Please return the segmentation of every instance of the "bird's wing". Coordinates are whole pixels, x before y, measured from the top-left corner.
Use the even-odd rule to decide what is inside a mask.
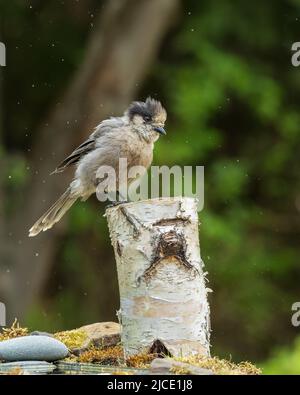
[[[75,164],[84,156],[94,149],[96,144],[96,140],[102,135],[108,132],[113,129],[118,128],[123,125],[123,120],[120,118],[111,118],[101,122],[96,128],[94,132],[90,135],[88,139],[84,142],[70,154],[67,158],[63,160],[51,174],[60,173],[64,171],[68,167]]]
[[[65,169],[71,165],[76,164],[81,158],[95,148],[95,139],[90,137],[89,139],[84,142],[71,153],[68,157],[63,160],[51,174],[60,173],[64,171]]]

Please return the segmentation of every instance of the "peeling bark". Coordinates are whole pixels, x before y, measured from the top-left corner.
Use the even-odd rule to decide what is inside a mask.
[[[197,354],[209,355],[209,309],[202,262],[199,249],[197,204],[195,198],[171,198],[155,199],[122,204],[118,206],[108,208],[106,212],[112,244],[114,248],[117,266],[120,295],[120,307],[119,316],[122,326],[122,340],[126,356],[146,351],[156,350],[175,356]]]

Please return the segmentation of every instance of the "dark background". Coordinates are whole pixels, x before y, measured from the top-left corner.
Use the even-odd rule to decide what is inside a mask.
[[[205,165],[205,208],[200,214],[200,232],[201,252],[214,293],[210,294],[213,354],[239,361],[247,359],[265,365],[265,372],[300,372],[300,329],[291,325],[292,304],[300,300],[299,227],[300,70],[291,64],[291,43],[300,40],[300,2],[296,0],[274,1],[118,0],[103,1],[89,0],[42,1],[0,0],[1,32],[0,39],[7,46],[7,67],[0,67],[0,166],[0,300],[6,303],[10,322],[16,317],[29,328],[50,331],[73,328],[97,321],[116,320],[115,311],[119,307],[116,270],[102,205],[94,198],[74,206],[62,222],[52,230],[33,239],[27,237],[28,228],[64,190],[73,174],[48,176],[58,163],[105,117],[122,113],[130,101],[151,95],[162,100],[168,111],[167,136],[156,145],[154,164]]]

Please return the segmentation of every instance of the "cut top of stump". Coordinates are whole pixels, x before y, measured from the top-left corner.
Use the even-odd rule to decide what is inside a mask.
[[[105,216],[109,216],[117,210],[124,212],[124,209],[131,216],[133,215],[136,222],[144,225],[161,226],[174,225],[186,222],[198,221],[197,206],[197,199],[188,197],[175,197],[169,198],[163,197],[165,198],[159,198],[122,203],[112,207],[107,208]],[[163,213],[163,218],[161,214],[161,213]]]

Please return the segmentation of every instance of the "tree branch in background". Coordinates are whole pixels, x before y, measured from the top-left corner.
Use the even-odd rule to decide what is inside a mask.
[[[24,194],[22,207],[14,215],[10,223],[6,225],[1,244],[8,247],[8,255],[6,261],[10,268],[9,278],[0,277],[0,299],[8,305],[9,319],[15,316],[22,317],[30,305],[41,291],[55,258],[57,238],[62,236],[65,229],[63,223],[55,227],[51,232],[32,239],[27,238],[28,229],[41,214],[62,192],[67,183],[67,176],[48,176],[57,163],[105,117],[122,112],[136,93],[138,84],[142,82],[154,59],[163,37],[173,20],[179,4],[178,0],[116,0],[107,3],[107,7],[96,24],[87,46],[85,58],[65,95],[54,107],[48,119],[41,127],[37,135],[37,140],[33,148],[31,161],[32,177]],[[9,280],[9,287],[5,287]]]

